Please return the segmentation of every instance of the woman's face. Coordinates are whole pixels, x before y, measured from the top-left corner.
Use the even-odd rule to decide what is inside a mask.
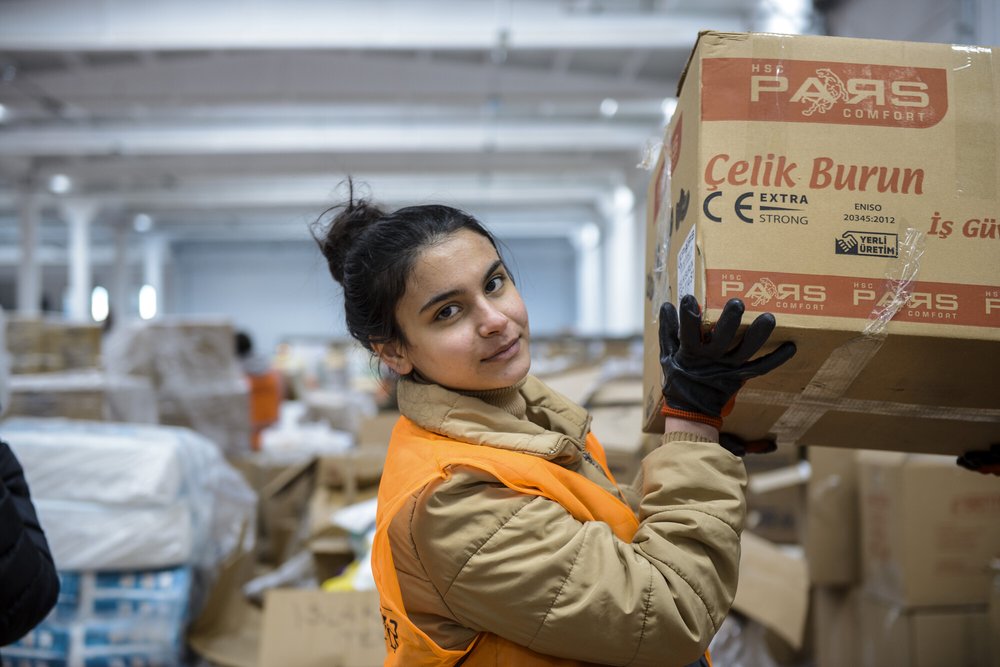
[[[423,250],[417,259],[407,282],[404,295],[396,306],[397,321],[407,340],[407,344],[391,343],[381,347],[381,357],[392,368],[402,376],[414,370],[425,379],[452,389],[465,390],[485,390],[511,386],[527,375],[530,366],[528,317],[523,301],[493,246],[487,238],[469,230],[462,229]]]

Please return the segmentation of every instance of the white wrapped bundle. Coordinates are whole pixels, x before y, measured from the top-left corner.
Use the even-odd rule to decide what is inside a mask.
[[[75,513],[72,508],[84,503],[100,507],[100,512],[90,506],[88,517],[102,516],[105,535],[95,533],[87,539],[119,545],[128,544],[128,537],[118,534],[127,528],[133,536],[146,535],[146,525],[157,525],[179,543],[148,547],[144,562],[93,562],[72,568],[57,558],[58,568],[98,570],[154,567],[185,562],[209,573],[235,548],[246,527],[255,524],[256,496],[239,472],[224,459],[216,444],[189,429],[177,427],[52,419],[13,418],[0,425],[0,437],[7,441],[21,462],[36,505],[48,508],[40,519],[51,544],[65,544],[81,532],[69,524],[68,516],[83,517],[83,508]],[[93,544],[88,553],[111,553],[110,547]],[[180,561],[177,556],[181,551],[187,553]],[[177,518],[183,509],[187,519]],[[46,501],[63,501],[49,506]],[[183,539],[185,529],[191,536]]]
[[[41,499],[93,501],[115,505],[171,505],[182,496],[185,472],[183,463],[184,443],[177,437],[150,437],[138,442],[134,434],[95,430],[88,432],[79,427],[80,422],[62,421],[42,425],[39,420],[11,420],[0,429],[14,450],[24,469],[33,497]]]
[[[239,455],[250,450],[249,390],[244,374],[236,356],[232,325],[225,320],[162,319],[150,322],[137,322],[115,328],[105,342],[103,352],[104,364],[110,374],[147,377],[155,387],[160,423],[190,427],[217,443],[225,451]]]
[[[194,540],[193,513],[190,502],[183,500],[167,505],[129,507],[90,502],[36,499],[35,506],[51,549],[54,562],[59,570],[78,571],[166,567],[188,563],[191,559]]]

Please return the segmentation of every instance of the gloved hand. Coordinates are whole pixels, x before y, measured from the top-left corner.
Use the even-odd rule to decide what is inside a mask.
[[[974,450],[967,452],[958,458],[956,462],[960,466],[970,470],[984,474],[991,474],[1000,476],[1000,443],[992,445],[989,450]]]
[[[686,294],[681,300],[679,321],[675,307],[668,302],[661,305],[659,330],[661,367],[664,375],[663,395],[665,400],[663,414],[711,425],[720,429],[723,417],[730,412],[736,393],[747,380],[763,375],[783,364],[796,353],[796,345],[791,342],[782,343],[777,349],[762,357],[750,360],[766,342],[775,327],[775,317],[769,313],[760,314],[749,326],[740,340],[735,339],[745,309],[742,300],[732,299],[727,302],[714,328],[706,334],[702,333],[701,309],[695,297]]]
[[[734,455],[742,458],[748,454],[764,454],[776,451],[777,447],[776,441],[771,439],[761,439],[748,441],[734,434],[722,431],[719,435],[719,444],[724,448]]]

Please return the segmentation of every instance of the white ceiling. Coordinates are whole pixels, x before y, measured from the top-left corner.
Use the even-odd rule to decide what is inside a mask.
[[[300,221],[332,203],[334,186],[349,173],[371,185],[376,197],[391,203],[439,200],[479,210],[559,217],[558,212],[595,205],[623,183],[641,195],[647,173],[636,166],[664,126],[664,100],[670,98],[699,29],[741,31],[754,28],[758,0],[522,0],[342,1],[238,0],[139,2],[132,0],[0,0],[0,156],[0,243],[16,243],[16,212],[19,193],[40,192],[47,203],[57,199],[46,190],[52,174],[68,174],[74,184],[66,197],[88,197],[101,203],[97,228],[126,223],[143,211],[174,238],[231,238],[236,225],[254,239],[301,237]],[[57,207],[48,205],[41,240],[57,244],[66,233],[56,221]]]
[[[0,248],[18,244],[17,205],[22,194],[37,193],[43,203],[42,245],[65,246],[66,232],[48,185],[52,174],[67,174],[73,189],[60,198],[85,197],[101,204],[93,232],[95,243],[109,241],[111,225],[128,224],[137,213],[150,213],[158,230],[176,239],[305,238],[303,224],[336,199],[335,187],[348,173],[371,186],[375,197],[391,205],[433,200],[457,204],[504,222],[510,234],[538,233],[538,220],[601,220],[600,208],[618,185],[631,186],[641,204],[648,173],[638,166],[665,124],[664,104],[672,95],[699,30],[814,32],[899,39],[992,43],[997,38],[1000,15],[996,0],[200,0],[0,0]],[[828,11],[819,27],[813,5]]]

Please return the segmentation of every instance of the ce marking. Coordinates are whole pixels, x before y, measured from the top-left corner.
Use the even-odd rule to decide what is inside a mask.
[[[753,218],[744,214],[744,211],[751,211],[751,205],[744,203],[747,199],[753,197],[754,192],[745,192],[736,199],[734,206],[734,211],[737,217],[746,223],[753,224]],[[722,191],[716,191],[709,194],[705,199],[703,203],[703,213],[709,220],[719,223],[723,222],[723,218],[711,212],[710,207],[711,202],[722,195]]]

